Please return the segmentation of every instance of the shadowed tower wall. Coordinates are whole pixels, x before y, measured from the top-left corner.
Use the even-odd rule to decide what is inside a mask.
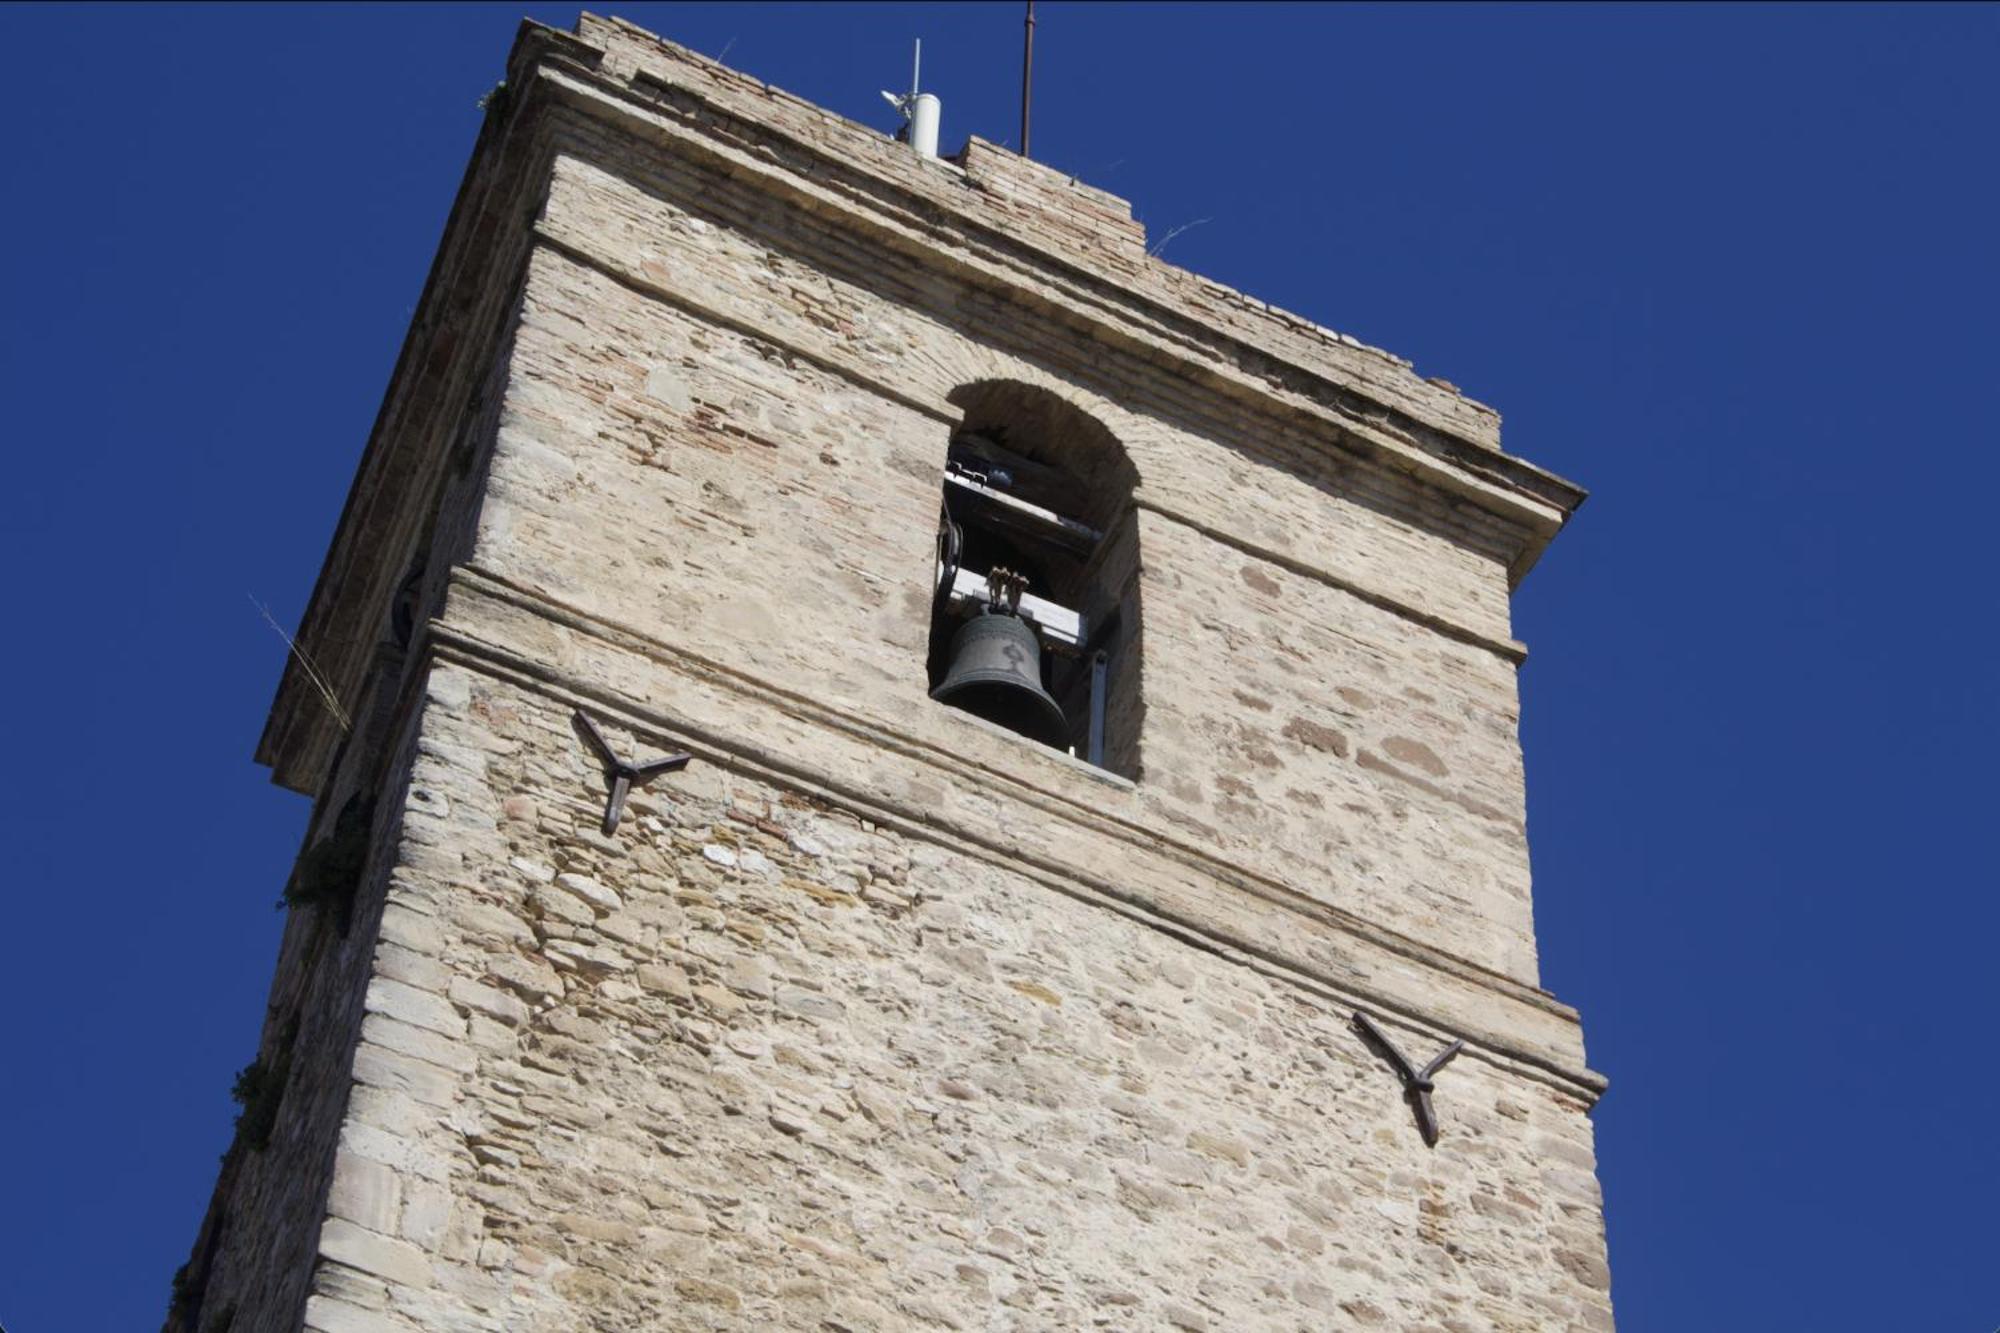
[[[1499,449],[1497,416],[1392,357],[1151,258],[1125,203],[980,141],[939,162],[617,21],[585,16],[575,34],[522,28],[299,638],[352,724],[343,729],[302,670],[286,675],[259,756],[315,804],[247,1110],[168,1322],[180,1329],[1242,1328],[1610,1329],[1608,1279],[1588,1113],[1604,1084],[1585,1064],[1577,1016],[1537,986],[1509,595],[1582,494]],[[1049,586],[1106,631],[1102,751],[1067,754],[935,701],[940,493],[983,439],[1068,494],[1097,542],[1053,559]],[[1355,1030],[1361,1010],[1419,1063],[1459,1037],[1466,1049],[1435,1077],[1439,1141],[1427,1146],[1392,1064]],[[614,833],[603,831],[607,776],[580,713],[625,757],[692,756],[634,791]]]

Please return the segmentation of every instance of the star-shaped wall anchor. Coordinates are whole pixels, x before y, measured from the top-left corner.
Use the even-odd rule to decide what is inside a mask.
[[[1390,1062],[1402,1081],[1406,1097],[1414,1108],[1421,1134],[1427,1146],[1435,1147],[1439,1134],[1439,1127],[1431,1101],[1434,1075],[1464,1048],[1464,1040],[1454,1040],[1421,1069],[1416,1068],[1395,1046],[1379,1026],[1363,1012],[1353,1014],[1354,1024],[1371,1046]]]
[[[691,761],[692,755],[683,753],[655,759],[641,763],[628,763],[617,755],[592,719],[580,709],[575,711],[574,718],[581,728],[585,737],[603,760],[609,787],[608,799],[602,829],[606,837],[614,834],[619,824],[630,790],[663,773],[678,770]]]

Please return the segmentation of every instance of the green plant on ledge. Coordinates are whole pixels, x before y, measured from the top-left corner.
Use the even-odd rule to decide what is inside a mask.
[[[328,910],[339,923],[343,933],[362,878],[368,851],[368,837],[376,807],[373,798],[351,797],[336,818],[332,831],[304,851],[283,894],[283,905]]]
[[[191,1277],[189,1264],[184,1263],[173,1273],[168,1321],[170,1327],[178,1320],[184,1325],[196,1310],[197,1299]]]
[[[289,1024],[270,1062],[260,1056],[238,1072],[230,1093],[240,1108],[235,1127],[236,1141],[252,1150],[262,1150],[270,1141],[289,1076],[293,1047],[297,1037],[298,1021],[295,1017]]]

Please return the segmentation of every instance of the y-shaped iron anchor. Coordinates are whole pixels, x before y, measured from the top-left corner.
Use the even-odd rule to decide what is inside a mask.
[[[583,728],[587,739],[602,758],[610,785],[603,830],[606,837],[614,834],[619,824],[629,792],[636,786],[641,786],[655,776],[684,767],[692,758],[691,754],[683,753],[635,764],[626,762],[617,755],[592,719],[580,709],[573,715]]]
[[[1391,1063],[1402,1081],[1406,1096],[1415,1110],[1419,1128],[1426,1145],[1434,1148],[1439,1135],[1439,1128],[1430,1095],[1434,1089],[1433,1076],[1465,1047],[1462,1039],[1454,1041],[1419,1070],[1395,1046],[1379,1026],[1364,1013],[1355,1012],[1354,1023],[1371,1045]]]

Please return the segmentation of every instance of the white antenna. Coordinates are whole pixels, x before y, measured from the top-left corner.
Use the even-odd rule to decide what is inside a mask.
[[[906,141],[921,155],[935,158],[938,154],[938,141],[941,116],[941,102],[935,95],[920,92],[921,52],[921,39],[916,39],[911,88],[908,94],[900,95],[884,90],[881,95],[903,116],[904,125],[897,137]]]

